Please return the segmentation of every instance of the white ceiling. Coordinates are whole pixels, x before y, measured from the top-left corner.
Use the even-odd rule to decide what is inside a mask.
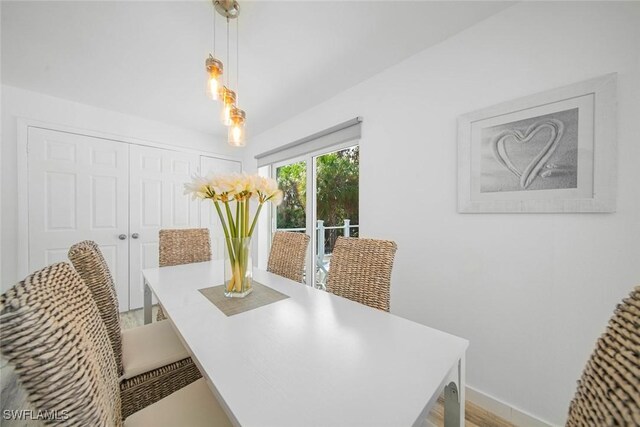
[[[205,97],[204,60],[213,45],[213,6],[209,0],[196,1],[142,1],[2,2],[2,83],[124,113],[140,116],[218,135],[227,135],[218,119],[219,107]],[[512,3],[494,2],[306,1],[287,2],[241,1],[240,32],[240,77],[239,104],[247,112],[249,132],[255,134],[323,101],[392,65],[508,7]],[[224,20],[218,18],[218,52],[226,52]],[[232,86],[235,87],[235,58],[232,54]]]

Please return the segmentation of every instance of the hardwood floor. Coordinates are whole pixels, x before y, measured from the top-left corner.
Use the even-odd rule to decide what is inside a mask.
[[[473,403],[467,400],[465,404],[465,427],[514,427],[514,425]],[[444,413],[443,398],[441,397],[435,407],[429,415],[428,420],[431,425],[438,427],[444,427]]]
[[[0,414],[6,409],[29,409],[30,406],[26,399],[26,395],[18,383],[12,367],[8,365],[2,358],[0,372]],[[466,403],[466,414],[465,427],[513,427],[513,425],[492,413],[468,401]],[[129,329],[143,324],[143,311],[140,309],[121,314],[121,325],[123,329]],[[445,426],[443,418],[444,410],[441,398],[437,405],[429,415],[428,423],[437,427]],[[40,426],[40,423],[33,421],[15,421],[1,420],[0,425],[8,427],[29,427]],[[154,306],[153,316],[154,320],[158,309]]]

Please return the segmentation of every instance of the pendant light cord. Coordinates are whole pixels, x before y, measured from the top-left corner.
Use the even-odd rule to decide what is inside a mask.
[[[239,105],[239,91],[240,93],[239,86],[239,17],[237,17],[236,20],[236,75],[236,105]]]
[[[215,4],[214,6],[214,10],[213,29],[213,56],[215,59],[216,55],[216,15]]]
[[[230,55],[230,50],[229,45],[230,47],[229,40],[229,19],[227,16],[227,64],[230,64],[230,59],[229,61]],[[229,87],[230,89],[231,83],[230,77],[228,78],[227,79],[227,84]]]

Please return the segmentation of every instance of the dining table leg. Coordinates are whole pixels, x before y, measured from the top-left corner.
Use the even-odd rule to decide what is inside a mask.
[[[144,320],[144,324],[150,324],[152,321],[152,293],[150,288],[146,280],[144,280],[144,299],[143,306]]]
[[[444,399],[444,427],[463,427],[465,422],[465,360],[464,355],[459,361],[452,376],[452,380],[449,384],[445,386]]]

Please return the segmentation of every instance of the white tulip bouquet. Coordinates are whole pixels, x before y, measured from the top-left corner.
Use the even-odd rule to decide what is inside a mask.
[[[225,237],[227,252],[229,260],[229,278],[225,278],[226,296],[246,296],[251,290],[250,241],[263,205],[269,202],[278,205],[282,202],[283,194],[279,189],[275,180],[257,175],[239,174],[235,173],[223,175],[193,176],[192,181],[184,185],[184,193],[191,195],[193,199],[208,199],[212,201],[220,219]],[[250,200],[258,201],[257,209],[252,219],[250,212]]]

